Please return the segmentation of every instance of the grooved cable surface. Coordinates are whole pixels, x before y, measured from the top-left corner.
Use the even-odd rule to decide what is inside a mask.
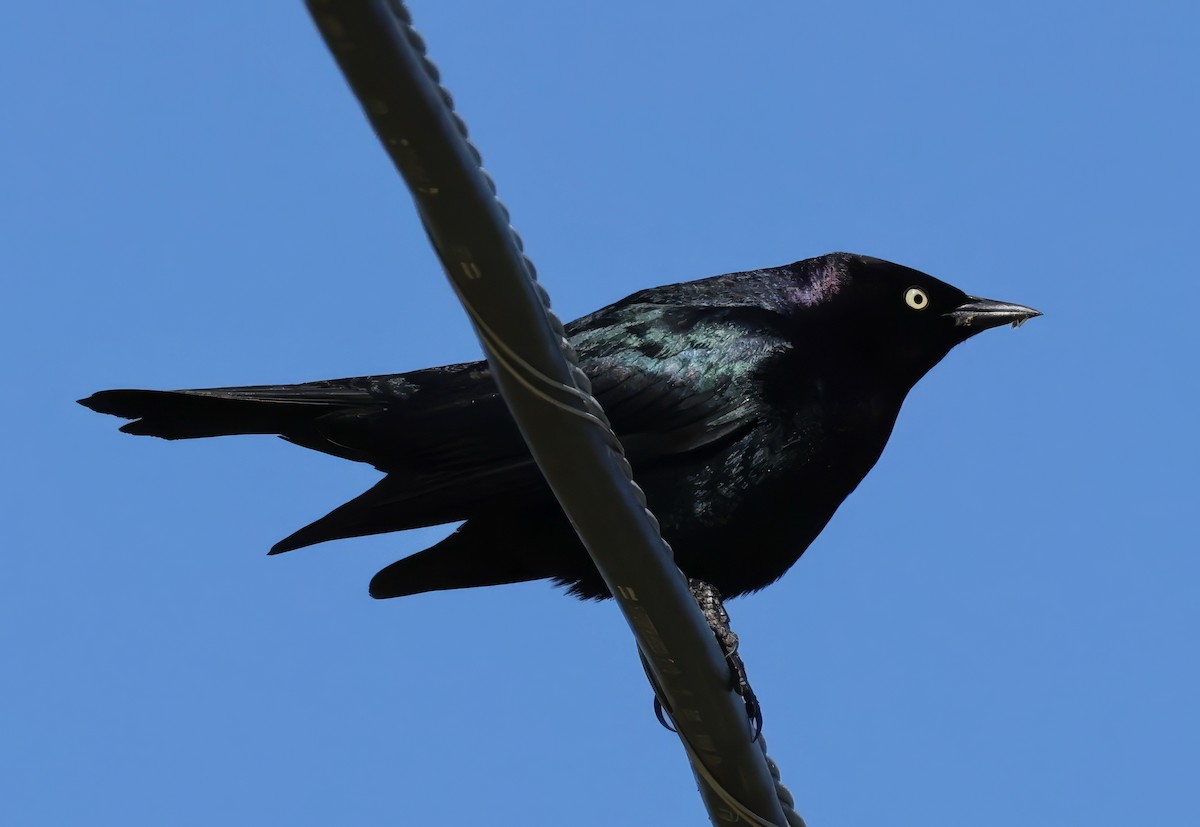
[[[695,754],[689,742],[683,737],[682,742],[699,775],[740,819],[759,827],[772,827],[773,823],[748,810],[720,785]],[[777,764],[768,756],[765,738],[759,734],[758,742],[774,783],[775,792],[778,797],[780,805],[789,827],[806,827],[805,821],[794,809],[794,799],[790,792],[782,782]]]
[[[406,179],[427,232],[458,295],[475,326],[499,386],[538,463],[619,604],[636,637],[656,687],[679,716],[679,728],[713,823],[802,824],[781,806],[791,798],[778,784],[778,771],[751,739],[740,701],[730,690],[727,666],[679,570],[674,565],[621,448],[597,402],[541,286],[487,174],[481,168],[480,152],[466,140],[465,123],[458,117],[404,5],[395,0],[308,0],[309,10],[389,155]]]

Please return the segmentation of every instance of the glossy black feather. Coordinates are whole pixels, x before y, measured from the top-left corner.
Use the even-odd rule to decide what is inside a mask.
[[[759,589],[780,577],[808,546],[879,457],[908,389],[956,344],[981,329],[1037,314],[1023,307],[981,302],[918,271],[868,257],[834,254],[777,268],[732,274],[642,291],[566,326],[568,334],[683,570],[731,596]],[[389,375],[286,385],[179,391],[111,390],[81,401],[94,410],[134,419],[121,430],[173,439],[247,433],[275,433],[302,446],[373,465],[387,475],[370,490],[276,544],[273,554],[329,540],[466,520],[443,542],[383,569],[370,584],[373,596],[387,597],[432,590],[551,578],[583,597],[605,597],[608,592],[546,487],[483,361]]]

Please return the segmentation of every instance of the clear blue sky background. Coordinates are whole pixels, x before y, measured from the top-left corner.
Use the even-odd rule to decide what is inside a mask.
[[[765,734],[810,825],[1195,824],[1198,769],[1197,312],[1197,12],[1194,2],[1018,2],[985,4],[913,3],[413,3],[413,11],[562,317],[571,318],[646,286],[850,249],[914,265],[979,295],[1031,304],[1047,314],[1019,331],[992,331],[958,349],[913,392],[881,463],[781,584],[730,606],[767,716]],[[705,817],[678,741],[658,726],[629,634],[612,604],[578,605],[544,583],[371,602],[365,587],[375,569],[436,539],[437,531],[347,541],[267,559],[272,542],[372,484],[376,472],[262,437],[178,443],[128,437],[72,401],[104,387],[168,388],[297,381],[409,369],[476,357],[478,347],[431,254],[403,189],[299,3],[18,3],[0,33],[4,400],[0,609],[0,822],[25,825],[564,823],[703,824]]]

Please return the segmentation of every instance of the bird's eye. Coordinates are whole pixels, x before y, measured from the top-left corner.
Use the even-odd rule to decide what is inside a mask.
[[[905,300],[907,305],[914,310],[925,310],[930,302],[925,291],[917,287],[909,287],[905,293]]]

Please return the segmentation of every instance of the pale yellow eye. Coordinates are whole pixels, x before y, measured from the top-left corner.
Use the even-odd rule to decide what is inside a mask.
[[[927,308],[929,303],[928,296],[925,291],[917,287],[910,287],[905,293],[905,300],[907,305],[914,310],[923,310]]]

